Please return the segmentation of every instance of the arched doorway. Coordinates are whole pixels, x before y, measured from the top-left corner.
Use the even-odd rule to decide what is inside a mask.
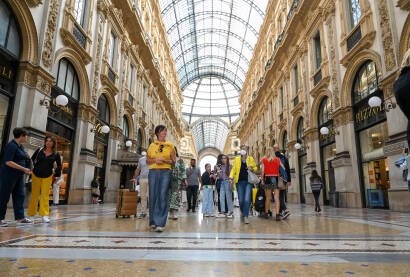
[[[307,163],[307,156],[306,149],[304,141],[304,121],[303,117],[298,118],[297,127],[297,143],[301,144],[302,146],[298,151],[297,149],[298,155],[298,164],[299,180],[300,202],[302,203],[306,203],[305,197],[306,187],[306,177],[304,173],[304,168],[306,167]]]
[[[97,163],[95,167],[94,175],[97,179],[100,184],[105,184],[105,176],[107,157],[107,151],[108,147],[109,135],[102,132],[102,126],[110,126],[110,109],[108,99],[103,93],[98,100],[97,107],[98,113],[96,121],[96,125],[94,129],[95,136],[94,139],[94,151],[97,157]]]
[[[56,83],[52,88],[51,93],[50,108],[48,114],[46,129],[47,135],[53,135],[57,141],[57,149],[60,153],[62,158],[62,171],[65,182],[60,185],[59,199],[64,203],[67,203],[70,182],[71,180],[71,174],[73,154],[76,130],[77,114],[78,106],[80,95],[80,90],[79,81],[76,70],[68,59],[64,58],[59,60],[56,76]],[[64,107],[56,106],[56,97],[59,95],[65,95],[68,99],[68,104]]]
[[[0,1],[0,79],[0,156],[1,158],[4,147],[8,140],[8,136],[10,127],[12,113],[14,104],[18,67],[22,45],[19,26],[11,9],[4,1]]]
[[[322,180],[324,184],[323,195],[323,202],[325,205],[329,205],[330,194],[334,194],[336,189],[335,187],[334,172],[331,162],[336,156],[336,152],[335,133],[333,125],[333,120],[331,116],[332,106],[331,101],[328,96],[322,98],[319,106],[318,115],[318,121],[319,143],[320,148],[321,168],[321,172]],[[325,131],[322,130],[327,130],[327,135]]]
[[[360,176],[363,207],[371,207],[388,208],[388,189],[390,188],[389,169],[387,158],[384,153],[384,145],[388,138],[388,131],[385,111],[383,102],[379,107],[373,108],[369,106],[368,102],[371,97],[376,96],[383,100],[384,98],[384,92],[378,87],[379,82],[378,69],[375,62],[371,60],[367,60],[360,66],[355,75],[351,92],[353,107],[354,119]]]

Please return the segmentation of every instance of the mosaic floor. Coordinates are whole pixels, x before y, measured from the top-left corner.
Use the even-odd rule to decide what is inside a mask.
[[[271,219],[251,217],[249,226],[242,223],[237,209],[234,219],[203,218],[201,214],[181,212],[179,220],[169,221],[163,233],[150,232],[147,219],[125,218],[115,218],[113,204],[99,205],[65,206],[52,207],[50,216],[51,224],[44,224],[37,218],[34,225],[22,227],[15,226],[10,210],[7,217],[10,227],[0,229],[0,276],[196,276],[351,276],[410,276],[410,214],[382,210],[330,208],[326,207],[320,216],[314,213],[311,206],[301,205],[290,205],[292,215],[285,221],[277,222]]]

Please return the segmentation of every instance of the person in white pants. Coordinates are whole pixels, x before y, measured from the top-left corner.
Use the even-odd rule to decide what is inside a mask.
[[[139,187],[140,185],[139,195],[141,199],[141,202],[140,207],[141,205],[140,213],[137,218],[142,218],[146,217],[147,213],[148,191],[148,176],[149,170],[148,166],[146,162],[146,157],[147,153],[145,151],[141,153],[144,156],[140,158],[138,162],[138,166],[136,170],[135,169],[134,178],[130,181],[136,181],[136,179],[139,175]]]

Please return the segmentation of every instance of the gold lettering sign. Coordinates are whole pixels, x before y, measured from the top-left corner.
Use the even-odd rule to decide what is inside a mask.
[[[377,107],[371,107],[369,106],[362,109],[357,112],[355,116],[355,120],[358,124],[370,118],[375,116],[379,113],[384,111],[384,105],[381,105]]]
[[[96,133],[103,134],[102,132],[102,128],[104,126],[99,122],[98,121],[94,128],[94,132]]]
[[[53,96],[52,100],[52,104],[57,107],[61,110],[67,113],[72,116],[73,115],[73,111],[71,109],[68,105],[66,106],[61,106],[56,104],[56,100]]]
[[[7,66],[1,65],[0,68],[1,76],[4,78],[8,78],[6,79],[12,80],[13,74],[13,73],[12,69],[5,67]]]

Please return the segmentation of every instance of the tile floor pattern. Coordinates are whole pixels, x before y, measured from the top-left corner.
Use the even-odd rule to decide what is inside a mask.
[[[304,205],[290,205],[292,215],[288,220],[280,222],[254,217],[250,217],[251,225],[243,225],[236,209],[234,219],[203,218],[201,214],[181,212],[179,220],[168,222],[164,233],[149,232],[148,219],[122,218],[116,219],[114,215],[114,205],[99,205],[67,206],[52,207],[50,224],[42,224],[38,218],[33,226],[15,227],[10,210],[7,217],[11,227],[0,228],[0,276],[196,276],[353,276],[403,276],[410,277],[410,214],[382,210],[333,208],[325,207],[325,211],[319,216],[312,212],[312,207]]]

